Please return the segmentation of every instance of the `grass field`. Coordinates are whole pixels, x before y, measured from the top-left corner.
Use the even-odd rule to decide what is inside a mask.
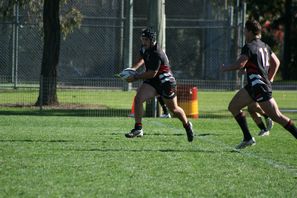
[[[144,118],[145,137],[127,140],[123,134],[130,130],[133,124],[133,119],[110,117],[36,116],[0,115],[0,197],[148,197],[297,197],[297,147],[296,140],[279,125],[275,125],[269,137],[260,137],[256,136],[258,130],[252,121],[248,119],[251,130],[256,138],[257,145],[239,152],[232,148],[242,139],[240,129],[232,118],[211,119],[203,118],[192,121],[197,135],[194,142],[188,143],[180,122],[176,119]],[[287,114],[296,121],[297,114]]]
[[[238,144],[242,138],[241,132],[235,121],[227,110],[228,103],[235,92],[220,92],[198,91],[200,119],[192,119],[196,133],[196,138],[194,142],[188,143],[183,129],[178,119],[145,118],[143,123],[145,135],[143,138],[127,139],[123,135],[132,128],[134,120],[125,116],[130,110],[134,92],[86,90],[82,91],[67,90],[58,92],[60,104],[80,104],[104,106],[110,112],[104,117],[97,116],[98,109],[59,109],[49,110],[45,109],[40,113],[38,108],[24,107],[11,107],[1,106],[0,111],[0,197],[136,197],[258,197],[297,197],[297,147],[296,140],[280,126],[276,124],[272,130],[270,137],[257,137],[258,128],[248,116],[250,128],[256,139],[258,145],[241,151],[234,150],[234,146]],[[19,89],[15,91],[9,90],[0,92],[0,104],[34,103],[37,97],[37,91]],[[297,110],[297,91],[275,91],[274,96],[282,110]],[[297,113],[284,113],[296,122],[297,122]],[[122,115],[117,111],[123,110]]]

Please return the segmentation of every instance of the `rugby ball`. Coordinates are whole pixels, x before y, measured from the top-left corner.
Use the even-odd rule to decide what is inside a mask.
[[[128,78],[135,75],[136,73],[136,71],[135,70],[130,68],[127,68],[123,70],[123,71],[116,75],[116,77],[118,77],[123,80],[127,80],[127,78]]]

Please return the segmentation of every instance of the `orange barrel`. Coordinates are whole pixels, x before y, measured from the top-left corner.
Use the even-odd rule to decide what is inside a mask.
[[[177,98],[178,104],[184,111],[187,116],[188,117],[193,118],[197,118],[199,117],[198,108],[198,88],[194,86],[190,85],[178,85],[177,88]]]

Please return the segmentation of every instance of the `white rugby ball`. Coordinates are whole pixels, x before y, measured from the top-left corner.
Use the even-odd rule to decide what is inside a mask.
[[[135,70],[130,68],[127,68],[125,69],[117,75],[123,80],[127,80],[127,78],[128,78],[135,75],[136,73],[136,71]]]

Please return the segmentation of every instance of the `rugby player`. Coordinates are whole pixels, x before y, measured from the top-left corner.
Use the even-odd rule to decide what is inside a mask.
[[[188,141],[192,142],[194,138],[194,134],[191,122],[187,118],[183,109],[177,105],[176,88],[176,81],[172,73],[167,56],[163,50],[160,47],[156,41],[157,33],[150,28],[147,28],[141,31],[141,43],[140,56],[138,60],[132,67],[135,70],[142,66],[146,67],[145,68],[145,72],[137,74],[128,78],[127,81],[132,82],[138,80],[143,80],[143,82],[137,91],[135,98],[134,114],[135,122],[134,128],[130,132],[125,134],[126,138],[142,137],[143,135],[142,123],[143,107],[143,103],[147,100],[159,95],[162,97],[166,105],[173,114],[181,121],[186,132]]]
[[[225,66],[223,63],[220,68],[222,72],[238,70],[244,68],[246,69],[248,84],[237,92],[229,104],[228,109],[233,115],[240,127],[243,133],[243,140],[236,147],[236,149],[242,149],[248,146],[251,146],[256,144],[254,137],[250,134],[244,113],[242,111],[243,108],[254,102],[257,102],[263,111],[274,121],[281,125],[297,139],[297,129],[292,120],[285,116],[281,113],[275,100],[272,96],[272,89],[271,84],[278,69],[280,64],[279,60],[268,45],[260,40],[261,36],[261,27],[258,21],[254,20],[248,20],[245,25],[245,33],[246,43],[242,49],[241,55],[234,64]]]

